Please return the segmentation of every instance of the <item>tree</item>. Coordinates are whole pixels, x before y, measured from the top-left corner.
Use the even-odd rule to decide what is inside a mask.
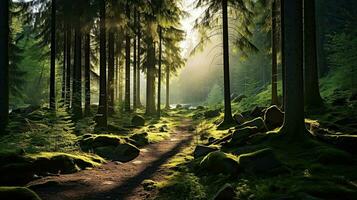
[[[137,64],[137,40],[136,33],[137,29],[136,29],[138,21],[137,20],[137,11],[138,10],[134,9],[134,23],[133,28],[135,36],[134,35],[133,46],[133,107],[134,111],[136,110],[137,106],[137,69],[138,71]]]
[[[285,71],[285,78],[286,84],[285,88],[284,105],[285,114],[284,123],[280,131],[284,135],[295,141],[298,138],[303,137],[307,130],[306,129],[304,119],[304,97],[303,74],[303,19],[302,0],[297,0],[293,1],[284,1],[283,7],[284,19],[284,30],[284,45],[285,59],[284,59],[286,68]]]
[[[125,66],[125,88],[124,105],[124,109],[126,112],[130,112],[131,108],[130,103],[130,58],[131,46],[131,42],[129,26],[129,22],[128,22],[127,27],[125,39],[125,59],[126,57]],[[128,21],[130,21],[130,10],[129,1],[127,1],[126,10],[126,15],[129,20]]]
[[[162,27],[159,26],[159,50],[158,67],[158,89],[157,106],[157,114],[159,118],[161,115],[161,79],[162,61],[162,39],[163,35],[162,31]]]
[[[91,87],[90,76],[90,52],[91,48],[90,43],[90,37],[91,37],[89,32],[87,32],[85,36],[85,57],[84,61],[85,61],[84,67],[85,85],[85,110],[84,112],[85,116],[89,116],[91,112],[90,106],[91,102],[91,90],[90,85]]]
[[[9,103],[9,1],[5,0],[0,2],[0,133],[4,133],[4,131],[8,123]]]
[[[106,74],[106,7],[105,0],[100,0],[99,4],[100,20],[100,73],[100,81],[99,102],[97,118],[97,123],[98,127],[101,127],[106,128],[107,126],[107,82],[106,84],[107,79]]]
[[[56,56],[56,0],[52,0],[51,13],[51,56],[50,74],[50,97],[49,101],[50,107],[53,111],[54,110],[56,109],[56,90],[55,86],[56,82],[56,76],[55,72],[56,68],[55,69],[56,62],[55,64]]]
[[[279,104],[278,99],[278,89],[277,85],[278,79],[278,72],[277,65],[278,67],[277,58],[277,49],[278,45],[277,36],[278,31],[277,30],[277,3],[276,1],[278,0],[272,0],[271,6],[272,18],[271,38],[272,48],[272,96],[271,100],[272,100],[271,104],[273,105],[277,105]]]
[[[304,80],[305,88],[304,86],[305,92],[305,104],[307,108],[320,107],[323,103],[320,93],[319,88],[319,80],[318,69],[317,56],[316,25],[316,21],[315,0],[304,0]]]
[[[142,51],[141,50],[141,25],[140,21],[141,17],[140,16],[140,12],[137,17],[138,18],[137,21],[137,61],[136,59],[137,64],[136,79],[137,80],[136,87],[137,85],[136,92],[136,101],[137,99],[136,105],[137,107],[141,107],[142,106],[140,97],[140,93],[141,85],[140,87],[141,82],[140,78],[141,78],[140,74],[141,64],[141,55]]]

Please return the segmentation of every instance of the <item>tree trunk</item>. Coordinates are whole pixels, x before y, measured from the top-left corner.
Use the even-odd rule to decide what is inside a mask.
[[[129,33],[129,31],[127,31],[125,38],[126,38],[125,54],[126,59],[125,66],[125,96],[124,105],[124,109],[126,112],[130,112],[130,72],[130,46],[131,41]],[[126,10],[126,15],[129,20],[130,18],[130,9],[128,4],[127,3]]]
[[[62,87],[61,94],[62,102],[65,103],[66,95],[66,67],[67,61],[66,63],[67,57],[67,47],[66,49],[67,41],[67,32],[68,26],[67,23],[64,27],[65,31],[64,32],[63,49],[63,60],[62,77]]]
[[[277,105],[279,104],[278,99],[277,79],[278,74],[277,69],[277,33],[276,29],[277,25],[277,14],[276,0],[273,0],[271,10],[272,8],[272,29],[271,33],[272,53],[272,92],[272,100],[271,104],[273,105]]]
[[[159,27],[159,52],[158,69],[158,89],[157,106],[157,114],[159,118],[161,115],[161,82],[162,60],[162,36],[163,38],[162,31],[162,27]]]
[[[133,107],[134,111],[136,110],[137,106],[137,62],[137,45],[136,47],[137,43],[136,35],[135,33],[133,44],[133,78]],[[138,26],[137,25],[136,10],[134,10],[134,27]]]
[[[282,104],[282,108],[284,109],[285,105],[286,87],[285,79],[286,81],[285,71],[286,67],[285,66],[285,39],[284,41],[285,34],[285,30],[284,26],[285,20],[284,21],[285,16],[284,6],[284,0],[280,0],[280,33],[281,51],[281,60],[282,78],[282,96],[283,96],[281,104]]]
[[[96,118],[97,124],[98,127],[105,128],[107,127],[107,85],[106,80],[107,82],[106,71],[106,24],[105,19],[106,13],[105,4],[105,0],[100,0],[100,89],[98,113]]]
[[[80,28],[80,24],[77,24],[75,28],[75,42],[74,63],[74,69],[73,86],[72,93],[73,91],[72,98],[73,96],[72,105],[72,109],[73,115],[76,120],[82,118],[82,87],[81,80],[82,76],[81,71],[82,73],[81,67],[82,61],[81,63],[82,57],[82,51],[81,53],[82,45],[82,34]]]
[[[170,68],[168,64],[166,67],[166,109],[170,109]]]
[[[317,31],[317,52],[318,68],[320,73],[320,77],[326,75],[327,71],[328,73],[328,68],[326,58],[324,47],[324,46],[326,39],[325,27],[327,26],[326,19],[326,0],[316,0],[318,1],[314,4],[318,7],[316,7],[316,15]]]
[[[224,75],[224,120],[222,124],[222,127],[226,125],[230,125],[234,123],[231,110],[230,86],[230,81],[229,60],[229,43],[228,22],[228,9],[227,0],[222,0],[222,7],[223,27],[223,58],[224,63],[223,67]]]
[[[90,78],[90,48],[90,33],[88,32],[85,37],[85,67],[84,71],[85,79],[85,116],[90,116],[91,112],[91,92],[90,85],[91,87]]]
[[[109,32],[108,45],[108,87],[108,111],[109,115],[112,115],[114,112],[114,67],[115,63],[114,58],[114,31],[112,28]]]
[[[137,44],[137,78],[137,90],[136,88],[137,96],[137,104],[136,102],[137,107],[141,107],[142,106],[140,97],[141,97],[140,91],[141,87],[140,82],[141,82],[140,78],[141,60],[141,35],[140,18],[140,14],[138,14],[138,28],[137,33],[138,37]]]
[[[56,50],[56,0],[52,0],[51,13],[51,49],[50,77],[50,100],[49,98],[50,109],[54,111],[56,108],[56,86],[55,88],[56,80],[55,68]]]
[[[155,104],[155,62],[156,64],[155,57],[155,48],[153,38],[149,37],[148,37],[146,42],[147,44],[147,79],[146,98],[146,114],[151,116],[155,114],[156,113]]]
[[[8,123],[9,103],[9,0],[0,1],[0,134],[4,133]]]
[[[284,1],[284,33],[285,61],[286,94],[285,97],[285,112],[284,123],[281,132],[286,136],[293,139],[293,141],[299,141],[297,138],[303,137],[306,131],[304,120],[304,98],[303,75],[303,37],[302,0],[297,0],[293,1]]]
[[[319,80],[317,58],[317,51],[316,32],[316,28],[315,5],[315,0],[304,0],[304,48],[305,52],[304,53],[304,67],[305,99],[305,104],[307,108],[321,107],[323,103],[320,93],[319,88]]]
[[[72,36],[72,32],[71,25],[68,25],[67,30],[66,45],[66,49],[67,53],[66,54],[67,58],[66,63],[67,61],[66,67],[67,65],[66,72],[66,104],[67,108],[70,108],[71,104],[71,52]]]

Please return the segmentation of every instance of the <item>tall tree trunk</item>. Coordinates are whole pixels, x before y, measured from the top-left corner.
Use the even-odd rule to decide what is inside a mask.
[[[137,57],[137,38],[135,33],[133,44],[133,107],[134,111],[136,110],[137,106],[137,59],[136,61]],[[134,27],[138,26],[137,25],[136,9],[135,11],[134,9]]]
[[[85,67],[84,71],[85,79],[85,116],[90,116],[91,112],[91,90],[90,85],[91,87],[90,76],[90,71],[91,66],[90,61],[90,48],[91,50],[90,43],[90,35],[89,30],[86,34],[85,39]]]
[[[326,20],[327,22],[326,11],[326,0],[317,0],[315,4],[317,6],[316,9],[316,15],[317,31],[316,29],[317,35],[317,53],[318,67],[320,74],[320,76],[324,76],[328,72],[328,68],[324,49],[324,45],[326,40],[326,35],[325,30],[327,25]]]
[[[223,58],[224,64],[223,68],[224,74],[224,120],[222,124],[222,127],[229,125],[234,124],[234,120],[233,119],[231,110],[230,85],[230,81],[229,60],[229,43],[228,22],[228,9],[227,0],[222,0],[222,7],[223,27]]]
[[[283,96],[281,104],[283,109],[285,108],[285,104],[286,88],[286,80],[285,71],[286,67],[285,62],[285,25],[285,19],[284,0],[280,0],[280,30],[281,54],[281,61],[282,79],[282,96]]]
[[[71,104],[71,57],[72,33],[71,25],[69,24],[66,31],[67,32],[66,43],[66,54],[67,58],[66,63],[67,61],[66,67],[67,65],[66,72],[66,104],[67,108],[70,108]]]
[[[148,37],[146,40],[147,45],[147,60],[148,58],[147,65],[147,78],[146,97],[146,114],[151,116],[155,114],[156,113],[155,104],[155,65],[156,61],[155,54],[155,49],[154,42],[152,37]]]
[[[304,120],[304,96],[303,73],[303,20],[302,16],[303,10],[302,11],[303,0],[297,0],[293,1],[284,1],[284,30],[285,64],[286,67],[285,72],[286,84],[285,107],[285,112],[284,123],[281,131],[284,135],[289,137],[293,141],[298,141],[298,138],[303,137],[306,131]]]
[[[0,134],[5,132],[8,123],[9,103],[9,0],[0,1]]]
[[[319,87],[319,80],[317,58],[317,48],[316,33],[315,0],[304,0],[304,59],[304,68],[305,98],[305,103],[306,107],[311,108],[318,107],[322,106],[323,102],[320,94]]]
[[[141,31],[140,18],[140,14],[138,14],[138,24],[137,37],[138,35],[137,44],[137,78],[137,90],[136,88],[137,96],[137,104],[136,102],[137,107],[141,107],[142,106],[140,97],[141,97],[140,89],[141,89],[140,71],[141,67]]]
[[[50,97],[49,102],[51,111],[56,109],[56,86],[55,88],[56,81],[56,77],[55,71],[56,71],[55,67],[56,51],[56,0],[52,0],[51,13],[51,51],[50,78]]]
[[[74,66],[73,89],[73,93],[72,98],[73,96],[72,105],[72,109],[74,117],[77,120],[81,118],[82,118],[82,80],[81,82],[82,76],[82,72],[81,68],[82,60],[82,34],[80,28],[80,23],[78,23],[75,28],[75,43],[74,62]]]
[[[277,79],[278,74],[277,69],[277,33],[276,29],[277,25],[277,13],[276,0],[273,0],[271,9],[272,11],[272,29],[271,33],[272,53],[272,93],[271,104],[273,105],[277,105],[279,104],[278,99]]]
[[[123,61],[121,55],[122,47],[123,43],[123,39],[124,38],[120,37],[120,33],[119,32],[116,46],[117,50],[117,54],[118,66],[118,81],[117,79],[118,94],[117,94],[119,101],[120,108],[123,102]]]
[[[66,49],[67,41],[67,32],[68,26],[69,25],[65,24],[64,29],[65,29],[64,33],[63,48],[63,60],[62,77],[62,87],[61,94],[62,102],[65,103],[66,95],[66,67],[67,61],[66,63],[67,57],[67,47]]]
[[[97,124],[98,127],[105,128],[107,127],[107,85],[106,81],[107,77],[106,76],[106,22],[105,17],[106,15],[105,0],[100,0],[100,89],[99,102],[98,113],[96,118]]]
[[[119,80],[119,57],[117,52],[118,52],[117,50],[118,48],[116,44],[115,62],[115,76],[114,80],[115,79],[114,83],[115,87],[114,86],[115,90],[115,96],[114,94],[115,98],[115,101],[118,100],[119,95],[118,94],[119,82],[118,78]]]
[[[162,36],[163,38],[162,31],[162,27],[159,27],[159,52],[158,69],[158,89],[157,106],[157,114],[159,118],[161,115],[161,80],[162,62]]]
[[[166,65],[166,109],[170,109],[170,66],[168,65]]]
[[[126,112],[130,112],[130,72],[130,55],[131,41],[129,33],[129,31],[127,31],[126,34],[125,39],[126,37],[125,55],[126,59],[125,66],[125,96],[124,105],[124,109]],[[128,4],[127,2],[126,9],[126,15],[129,20],[130,18],[130,9]]]
[[[112,29],[111,28],[109,32],[108,45],[108,94],[108,111],[109,115],[112,115],[114,112],[114,67],[115,63],[114,58],[114,35],[114,30]]]

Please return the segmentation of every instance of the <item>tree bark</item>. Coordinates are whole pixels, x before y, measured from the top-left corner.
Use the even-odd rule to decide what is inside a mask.
[[[56,111],[56,86],[55,88],[56,81],[56,77],[55,71],[56,71],[55,67],[56,51],[56,0],[52,0],[51,13],[51,49],[50,77],[50,100],[49,98],[50,109],[54,111],[55,109]]]
[[[70,108],[71,104],[71,66],[71,60],[72,36],[72,32],[71,25],[69,24],[66,31],[67,32],[66,43],[67,43],[66,48],[67,53],[66,54],[67,58],[66,63],[67,61],[66,68],[67,66],[66,71],[66,104],[67,108]]]
[[[141,107],[142,106],[140,97],[141,97],[140,89],[141,89],[140,71],[141,67],[141,33],[140,18],[140,14],[138,14],[138,28],[137,33],[138,37],[137,42],[137,75],[137,90],[136,88],[137,96],[137,104],[136,102],[137,107]]]
[[[136,61],[137,57],[137,37],[135,32],[135,34],[133,44],[133,107],[134,111],[136,110],[137,106],[137,59]],[[134,27],[138,26],[137,25],[136,9],[135,11],[134,9]]]
[[[282,96],[283,96],[281,104],[282,104],[282,108],[284,109],[285,105],[286,85],[285,80],[286,80],[285,71],[286,67],[285,66],[285,39],[284,41],[285,33],[285,25],[284,27],[285,22],[284,18],[285,18],[284,4],[284,0],[280,0],[280,33],[281,51],[281,60],[282,78]]]
[[[278,95],[277,80],[278,76],[277,61],[277,33],[276,29],[277,25],[277,14],[276,0],[273,0],[272,3],[271,12],[272,10],[272,29],[271,33],[272,53],[272,91],[271,96],[272,94],[271,103],[273,105],[277,105],[279,104],[278,99]]]
[[[125,39],[126,37],[125,55],[126,59],[125,66],[125,92],[124,109],[126,112],[130,112],[131,108],[130,97],[130,55],[131,41],[129,33],[129,31],[127,31],[126,34]],[[126,9],[126,15],[129,20],[130,18],[130,9],[128,4],[127,2]]]
[[[90,33],[88,32],[85,37],[85,67],[84,71],[85,79],[85,116],[90,116],[91,112],[91,90],[90,85],[91,87],[90,76],[90,37]]]
[[[106,19],[106,15],[105,0],[100,0],[100,89],[98,113],[96,118],[97,124],[98,127],[105,128],[107,127],[107,85],[106,80],[107,82],[106,71]]]
[[[108,45],[108,94],[108,114],[111,115],[114,113],[114,67],[115,63],[114,58],[114,30],[111,29],[109,32]]]
[[[231,110],[230,85],[230,81],[229,60],[229,43],[228,22],[228,5],[227,0],[222,0],[222,8],[223,28],[223,59],[224,63],[223,67],[224,75],[224,120],[221,126],[225,125],[229,125],[234,123]]]
[[[4,0],[0,2],[0,134],[6,133],[4,132],[8,124],[9,104],[9,0]]]
[[[154,42],[152,37],[148,37],[146,40],[147,46],[147,78],[146,97],[146,114],[151,116],[155,114],[156,113],[155,104],[155,65],[156,61],[155,54],[155,49]]]
[[[293,139],[293,141],[300,141],[295,138],[300,138],[305,135],[306,130],[304,120],[304,98],[303,75],[303,24],[302,7],[303,3],[302,0],[297,0],[293,1],[284,1],[284,33],[285,61],[286,94],[285,95],[285,112],[284,123],[281,132],[286,136]]]
[[[163,38],[162,31],[162,27],[159,27],[159,52],[158,69],[158,89],[157,106],[157,114],[159,118],[161,115],[161,80],[162,62],[162,36]]]
[[[75,120],[82,118],[82,80],[81,82],[82,76],[81,71],[82,57],[82,34],[80,28],[80,23],[78,23],[75,28],[75,42],[74,63],[74,71],[72,95],[73,98],[72,103],[72,112]]]
[[[62,75],[62,87],[61,94],[62,102],[65,103],[66,95],[66,67],[67,61],[66,63],[67,57],[67,47],[66,49],[67,41],[67,32],[68,26],[66,23],[64,27],[65,30],[63,36],[64,34],[63,47],[63,58]]]
[[[319,88],[319,80],[317,58],[317,48],[316,33],[316,29],[315,0],[304,0],[304,59],[304,67],[305,99],[305,104],[307,108],[321,107],[323,103],[320,93]]]
[[[170,67],[168,64],[166,67],[166,109],[170,109]]]

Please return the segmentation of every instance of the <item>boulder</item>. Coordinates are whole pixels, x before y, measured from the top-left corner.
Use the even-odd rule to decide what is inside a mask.
[[[252,153],[240,155],[239,158],[239,164],[242,169],[244,169],[244,171],[249,172],[255,174],[266,174],[271,172],[276,169],[281,168],[282,164],[276,157],[272,149],[267,148],[267,149],[260,150]]]
[[[176,109],[180,109],[184,107],[180,104],[177,104],[176,107]]]
[[[206,156],[203,159],[200,163],[200,169],[202,170],[210,173],[231,175],[234,176],[238,175],[239,169],[239,165],[236,157],[232,155],[219,151],[215,151],[210,153]]]
[[[250,116],[254,118],[263,117],[264,113],[265,107],[261,107],[257,106],[250,112]]]
[[[233,117],[234,119],[237,123],[239,125],[243,124],[245,121],[245,119],[243,115],[239,113],[236,113],[236,115],[235,113]]]
[[[24,187],[0,187],[0,199],[7,200],[41,200],[39,196],[36,193],[29,189]]]
[[[323,141],[334,145],[337,146],[337,147],[352,153],[356,153],[357,151],[357,135],[317,135],[318,138]]]
[[[128,162],[134,159],[139,155],[140,151],[137,147],[128,143],[123,143],[116,146],[106,146],[98,147],[94,149],[95,153],[101,156],[102,157],[115,161],[124,162]]]
[[[79,142],[80,145],[82,150],[87,151],[98,147],[107,146],[115,146],[121,143],[121,139],[118,137],[114,135],[85,135]]]
[[[256,127],[258,130],[263,132],[267,130],[266,126],[263,119],[261,117],[257,117],[259,118],[256,118],[250,121],[248,121],[244,123],[239,126],[238,125],[238,129],[240,129],[246,127]]]
[[[265,112],[264,117],[264,121],[269,131],[276,128],[282,126],[282,125],[284,121],[284,114],[278,107],[274,105],[274,106],[269,107]]]
[[[259,129],[256,127],[244,127],[244,128],[236,130],[232,135],[231,143],[234,143],[236,145],[240,145],[245,144],[250,137],[255,134],[259,132]]]
[[[36,170],[43,173],[47,173],[48,172],[54,174],[68,174],[78,172],[80,169],[71,157],[64,155],[59,155],[51,158],[45,157],[41,157],[36,160],[35,161],[33,165]]]
[[[202,145],[197,145],[193,153],[195,159],[196,158],[197,158],[205,156],[210,153],[218,150],[219,149],[215,147],[211,147]]]
[[[227,184],[223,186],[216,194],[213,198],[213,200],[234,200],[236,196],[236,194],[233,187],[231,186],[233,185]]]
[[[149,144],[148,133],[146,132],[142,132],[144,133],[139,133],[131,135],[129,138],[129,139],[134,142],[132,143],[135,144],[137,146],[143,146]]]
[[[204,116],[206,119],[215,118],[213,117],[218,117],[220,115],[221,109],[217,109],[215,110],[209,110],[205,112],[204,111]]]
[[[142,116],[138,115],[136,115],[132,118],[131,123],[133,126],[144,126],[145,124],[145,120]]]

